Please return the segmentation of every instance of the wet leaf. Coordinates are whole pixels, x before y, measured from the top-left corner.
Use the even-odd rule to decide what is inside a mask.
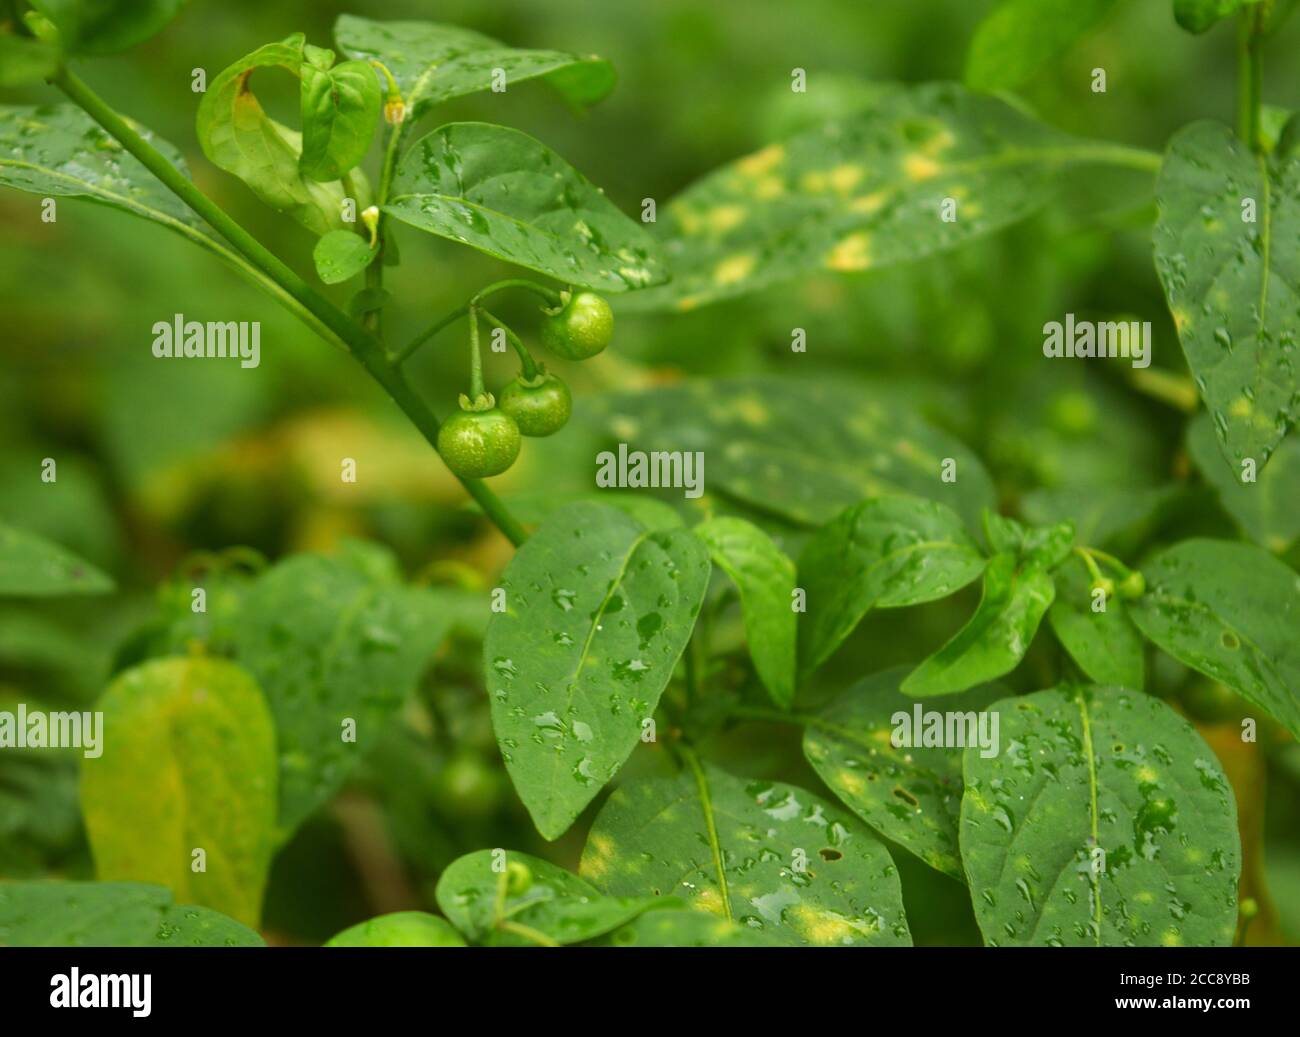
[[[249,84],[254,71],[279,68],[299,78],[304,61],[304,34],[296,33],[279,42],[264,45],[226,68],[210,83],[199,104],[195,129],[202,149],[212,163],[243,180],[255,195],[273,210],[287,214],[316,235],[322,235],[333,229],[348,229],[343,217],[343,203],[347,195],[341,182],[321,183],[303,176],[298,163],[302,152],[302,135],[268,117]],[[365,198],[357,198],[357,209],[364,208]]]
[[[354,544],[337,556],[299,555],[280,562],[259,576],[248,594],[235,640],[238,660],[256,676],[265,693],[276,721],[280,771],[279,829],[282,840],[340,787],[352,767],[378,742],[386,722],[410,694],[446,633],[450,618],[432,593],[400,584],[391,555],[382,547]]]
[[[603,59],[548,50],[513,49],[488,36],[455,26],[413,21],[375,21],[346,14],[339,17],[334,28],[338,45],[350,58],[382,61],[395,76],[408,109],[408,121],[418,119],[433,105],[460,96],[492,89],[494,69],[503,71],[507,91],[515,83],[541,77],[575,105],[590,105],[602,99],[613,87],[616,78],[612,66]]]
[[[1240,471],[1225,463],[1217,442],[1211,417],[1202,412],[1188,426],[1187,447],[1193,461],[1208,483],[1216,490],[1225,509],[1253,541],[1275,553],[1283,554],[1300,535],[1300,441],[1293,437],[1282,441],[1268,464],[1255,472],[1255,482],[1242,482],[1239,477]]]
[[[1028,216],[1049,198],[1056,175],[1066,164],[1095,157],[1100,147],[1053,130],[998,99],[970,92],[957,85],[939,82],[888,92],[862,111],[764,148],[702,178],[660,209],[658,225],[674,280],[663,288],[629,299],[626,308],[687,310],[819,270],[859,272],[923,258],[1003,228]],[[954,220],[942,219],[946,199],[955,203]]]
[[[776,704],[787,709],[793,701],[795,691],[796,615],[792,606],[792,596],[795,586],[795,565],[767,534],[751,523],[736,517],[715,517],[697,525],[693,531],[706,545],[714,563],[726,572],[739,591],[748,647],[757,673]]]
[[[1100,684],[1113,685],[1141,691],[1144,686],[1144,643],[1128,614],[1128,604],[1115,593],[1108,597],[1104,613],[1093,611],[1092,580],[1082,560],[1074,557],[1056,572],[1056,596],[1048,614],[1050,624],[1059,641],[1089,679]]]
[[[464,947],[466,942],[459,932],[443,918],[422,911],[401,911],[375,917],[341,931],[325,943],[325,947]]]
[[[376,251],[371,249],[365,238],[350,230],[333,230],[322,236],[317,242],[313,251],[313,258],[318,275],[327,284],[341,283],[364,272],[374,258]]]
[[[694,627],[711,570],[704,545],[685,528],[650,532],[625,511],[581,502],[554,513],[519,549],[501,577],[507,610],[493,615],[484,642],[485,673],[495,734],[511,778],[540,833],[549,840],[561,835],[618,770],[641,739],[644,721],[650,718]]]
[[[1143,634],[1179,661],[1228,686],[1300,737],[1300,642],[1300,575],[1259,547],[1240,543],[1193,538],[1165,550],[1142,566],[1149,592],[1130,606],[1132,618]]]
[[[346,61],[330,68],[322,68],[306,60],[301,66],[302,153],[298,165],[304,176],[313,181],[336,181],[359,164],[370,148],[380,116],[381,96],[376,70],[364,61]]]
[[[114,583],[106,574],[66,549],[38,535],[0,523],[0,596],[48,597],[75,594],[99,594],[114,591]]]
[[[474,943],[495,946],[565,945],[590,940],[620,926],[649,909],[668,906],[653,896],[606,896],[588,882],[544,860],[517,852],[482,850],[458,858],[447,867],[438,881],[436,895],[439,906],[450,921]],[[522,879],[501,868],[514,865]],[[518,870],[521,864],[527,873]]]
[[[965,751],[960,846],[977,919],[988,945],[1229,945],[1236,925],[1240,849],[1232,791],[1214,754],[1188,722],[1155,697],[1118,688],[1088,687],[1052,689],[1000,702],[1003,753],[988,760],[971,748]]]
[[[957,440],[918,417],[914,410],[871,388],[828,379],[807,381],[771,376],[748,376],[703,380],[641,392],[609,394],[587,404],[612,436],[638,450],[702,451],[707,462],[706,487],[767,512],[806,526],[821,526],[864,498],[888,494],[910,494],[944,502],[973,524],[994,497],[992,482],[977,457]],[[951,459],[955,481],[943,481],[945,461]]]
[[[273,847],[276,804],[275,730],[261,690],[247,672],[230,661],[197,656],[149,661],[116,677],[96,706],[103,712],[101,756],[82,760],[81,797],[84,817],[99,879],[140,881],[164,885],[183,901],[218,910],[249,926],[257,926]],[[195,870],[193,853],[204,850],[205,870]]]
[[[807,609],[800,634],[801,665],[806,671],[818,667],[844,641],[870,609],[903,607],[946,597],[977,578],[987,564],[956,513],[943,504],[912,497],[884,496],[853,505],[820,530],[807,544],[799,559],[799,582],[807,594]]]
[[[400,161],[384,211],[409,224],[570,284],[612,293],[641,288],[665,280],[668,275],[654,241],[642,226],[625,215],[596,187],[546,145],[517,130],[485,123],[448,123],[417,141]]]
[[[1043,525],[1071,521],[1075,527],[1077,541],[1082,544],[1104,546],[1114,538],[1130,532],[1149,528],[1181,490],[1177,484],[1161,486],[1107,486],[1091,485],[1032,490],[1021,498],[1021,512],[1028,521]]]
[[[42,81],[57,72],[59,61],[59,52],[55,47],[32,38],[0,32],[0,86],[14,87]]]
[[[962,745],[979,743],[981,718],[990,704],[1008,693],[999,685],[985,685],[955,696],[941,697],[922,704],[898,690],[907,668],[897,668],[862,679],[809,718],[803,734],[803,753],[816,772],[841,801],[878,833],[902,846],[936,869],[964,882],[958,847],[958,821],[962,792]],[[952,732],[964,741],[926,745],[926,723],[916,724],[916,711],[941,715],[939,734],[947,731],[947,714],[953,715]],[[993,741],[1000,734],[986,719],[984,731]]]
[[[1300,301],[1295,286],[1300,283],[1300,154],[1279,161],[1254,155],[1226,126],[1201,121],[1178,132],[1171,141],[1157,187],[1159,215],[1155,233],[1155,261],[1187,361],[1213,420],[1223,454],[1237,472],[1246,457],[1262,468],[1300,412],[1300,385],[1294,361],[1300,327]]]
[[[134,882],[7,881],[0,884],[0,947],[108,947],[265,946],[259,934],[235,921],[205,907],[175,904],[170,889]]]
[[[594,942],[597,946],[620,947],[640,946],[655,947],[707,947],[778,946],[778,941],[761,931],[749,928],[703,912],[680,910],[656,910],[646,912],[634,920]]]
[[[580,874],[607,893],[625,895],[681,896],[694,908],[753,929],[786,944],[841,945],[910,945],[911,939],[904,914],[897,870],[886,850],[857,819],[799,787],[773,782],[741,779],[707,764],[690,766],[675,778],[630,781],[617,788],[596,818],[583,853]]]
[[[68,52],[100,55],[113,53],[127,49],[155,35],[176,17],[187,0],[32,0],[32,6],[51,20],[59,30],[61,46]]]
[[[966,83],[974,89],[990,91],[1012,90],[1025,84],[1047,63],[1057,58],[1082,36],[1101,22],[1116,5],[1116,0],[1004,0],[979,26],[972,41],[966,67]]]

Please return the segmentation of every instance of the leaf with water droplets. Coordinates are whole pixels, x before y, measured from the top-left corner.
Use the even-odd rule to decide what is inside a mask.
[[[108,947],[265,946],[258,933],[215,911],[203,907],[175,904],[170,890],[159,886],[130,882],[7,881],[0,884],[0,947]]]
[[[1248,457],[1261,469],[1300,413],[1300,382],[1295,365],[1300,325],[1300,155],[1278,158],[1254,155],[1227,127],[1202,121],[1179,131],[1171,141],[1157,187],[1159,216],[1155,232],[1155,262],[1189,366],[1213,419],[1223,454],[1237,472]]]
[[[375,257],[378,250],[372,249],[365,238],[350,230],[333,230],[322,236],[317,242],[313,250],[313,258],[318,275],[324,283],[331,284],[341,283],[362,273]]]
[[[1187,449],[1194,463],[1208,483],[1215,489],[1224,508],[1253,541],[1275,553],[1284,553],[1300,536],[1300,439],[1289,437],[1280,443],[1267,466],[1255,472],[1254,482],[1242,482],[1238,476],[1240,469],[1235,470],[1224,461],[1216,439],[1212,418],[1202,411],[1189,425],[1187,433]]]
[[[970,45],[965,76],[967,84],[976,89],[988,91],[1013,90],[1025,84],[1048,62],[1058,58],[1079,38],[1097,26],[1110,12],[1118,0],[1005,0],[978,25]]]
[[[688,310],[819,270],[850,272],[873,270],[947,251],[1028,217],[1051,196],[1055,179],[1067,164],[1107,158],[1108,147],[1070,137],[1046,126],[1007,103],[945,82],[888,90],[861,111],[764,148],[704,177],[660,208],[657,226],[674,279],[667,286],[627,299],[627,310]]]
[[[375,917],[341,931],[326,942],[325,947],[466,947],[466,941],[456,929],[443,918],[422,911],[399,911]]]
[[[580,874],[608,894],[680,896],[694,909],[752,928],[787,945],[911,945],[897,870],[887,850],[856,818],[801,788],[781,783],[738,778],[710,765],[693,763],[674,778],[630,781],[620,786],[605,804],[592,827],[580,864]]]
[[[900,608],[949,596],[978,577],[987,563],[955,512],[939,502],[904,496],[883,496],[851,506],[824,527],[806,545],[799,561],[799,580],[808,597],[800,638],[801,666],[806,670],[814,669],[833,653],[871,608]]]
[[[595,186],[547,146],[520,131],[485,123],[453,123],[441,127],[417,141],[399,163],[385,211],[401,221],[570,284],[614,293],[637,289],[665,280],[667,275],[656,244],[643,227],[625,215]]]
[[[218,910],[250,926],[257,926],[273,848],[276,804],[275,728],[264,697],[250,674],[228,660],[197,656],[152,660],[119,675],[96,705],[103,714],[100,755],[81,761],[81,802],[97,876],[106,880],[137,880],[165,885],[181,900]],[[206,867],[195,870],[194,851],[203,850]]]
[[[1261,548],[1249,544],[1193,538],[1165,550],[1143,565],[1148,593],[1130,605],[1131,617],[1145,636],[1181,662],[1222,683],[1267,712],[1300,739],[1300,575]]]
[[[98,569],[59,545],[35,534],[0,523],[0,596],[45,597],[75,594],[98,594],[110,592],[114,589],[113,581]]]
[[[767,534],[751,523],[740,518],[719,516],[698,524],[693,531],[707,546],[714,562],[727,573],[739,591],[748,647],[757,673],[776,704],[787,709],[793,701],[795,690],[796,621],[792,598],[795,585],[795,565]]]
[[[607,896],[583,879],[539,858],[513,851],[480,850],[463,856],[448,865],[437,883],[436,896],[439,907],[455,926],[474,943],[495,946],[567,945],[597,938],[649,910],[674,906],[650,896]]]
[[[1237,922],[1237,887],[1241,861],[1234,795],[1217,759],[1193,727],[1158,698],[1122,689],[1090,686],[1057,688],[999,701],[1002,753],[986,759],[977,748],[964,750],[960,845],[977,921],[989,945],[1228,945]]]
[[[649,390],[608,394],[583,402],[616,440],[643,451],[701,451],[708,461],[708,487],[746,504],[804,526],[821,526],[866,497],[904,493],[942,501],[973,525],[995,497],[992,482],[977,456],[952,436],[936,428],[892,397],[896,393],[841,379],[793,380],[783,376],[747,376],[701,380]],[[948,469],[956,479],[944,480]]]
[[[280,770],[279,836],[286,838],[308,815],[339,789],[348,772],[381,737],[386,722],[408,697],[446,633],[450,618],[435,594],[400,584],[391,554],[378,546],[351,544],[336,556],[297,555],[262,572],[248,592],[235,638],[237,659],[259,679],[276,721]]]
[[[1000,685],[985,685],[957,695],[930,700],[924,706],[898,689],[908,669],[898,668],[863,678],[807,720],[803,738],[803,753],[825,784],[858,816],[881,835],[897,843],[940,871],[964,882],[958,847],[958,821],[962,792],[962,747],[980,744],[982,734],[995,752],[1000,748],[988,705],[1007,694]]]
[[[491,617],[484,643],[485,671],[495,733],[512,782],[542,835],[549,840],[561,836],[622,765],[640,739],[694,627],[710,574],[709,553],[688,529],[649,531],[623,510],[581,502],[555,512],[519,549],[501,577],[507,609]]]
[[[1049,622],[1058,639],[1086,676],[1095,682],[1142,690],[1144,685],[1144,648],[1142,638],[1129,617],[1127,603],[1114,593],[1106,599],[1104,612],[1095,611],[1090,576],[1082,560],[1076,557],[1056,571],[1056,596],[1048,614]]]
[[[593,942],[595,946],[620,947],[642,946],[651,947],[700,947],[779,946],[776,939],[760,930],[750,928],[704,912],[679,910],[657,910],[646,912],[634,920]]]

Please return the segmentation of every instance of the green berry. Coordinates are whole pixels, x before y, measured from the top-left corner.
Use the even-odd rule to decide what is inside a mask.
[[[570,391],[563,381],[551,374],[542,373],[530,381],[521,376],[507,383],[499,395],[499,407],[515,421],[522,435],[532,437],[544,437],[555,433],[567,423],[571,414],[572,406]]]
[[[1121,597],[1127,600],[1132,600],[1140,597],[1146,592],[1146,583],[1143,574],[1139,571],[1133,570],[1128,573],[1119,584],[1118,590]]]
[[[541,338],[545,347],[557,355],[570,360],[585,360],[603,351],[612,339],[614,321],[611,307],[602,297],[592,292],[581,291],[566,299],[558,312],[546,314],[541,325]]]
[[[521,445],[520,431],[514,420],[501,410],[493,406],[480,411],[462,410],[450,417],[440,428],[437,439],[438,452],[453,473],[463,478],[484,478],[500,474],[510,468],[518,456]]]

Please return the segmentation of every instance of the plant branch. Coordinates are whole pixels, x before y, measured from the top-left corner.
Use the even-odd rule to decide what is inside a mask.
[[[1261,131],[1262,85],[1263,3],[1258,3],[1242,11],[1239,17],[1237,111],[1238,134],[1255,153],[1263,152],[1263,144]]]
[[[504,333],[520,359],[521,365],[521,374],[525,380],[531,380],[537,378],[537,366],[530,352],[516,333],[496,316],[484,309],[479,309],[479,313],[490,323]]]

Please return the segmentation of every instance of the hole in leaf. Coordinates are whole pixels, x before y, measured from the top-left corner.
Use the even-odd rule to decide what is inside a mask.
[[[915,807],[919,805],[918,799],[909,792],[901,787],[895,787],[893,790],[893,795],[909,804],[910,806]]]
[[[843,858],[842,852],[833,848],[821,848],[819,854],[823,860],[830,862],[831,861],[839,860]]]
[[[1240,642],[1238,638],[1233,632],[1225,630],[1221,635],[1221,642],[1224,647],[1230,650],[1237,650],[1240,646]]]

